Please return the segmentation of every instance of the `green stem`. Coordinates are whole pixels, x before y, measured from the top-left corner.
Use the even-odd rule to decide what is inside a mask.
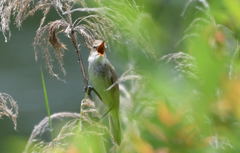
[[[50,133],[52,139],[52,122],[50,117],[51,115],[49,103],[48,98],[47,92],[45,79],[44,76],[42,69],[41,67],[41,75],[42,85],[44,96],[45,107],[47,111],[48,118],[49,120],[48,119],[50,130],[51,130]]]

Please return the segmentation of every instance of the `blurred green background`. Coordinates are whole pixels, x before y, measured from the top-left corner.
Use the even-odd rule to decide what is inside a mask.
[[[133,17],[133,25],[122,22],[116,23],[119,28],[123,27],[126,37],[120,43],[112,42],[108,56],[117,70],[119,76],[128,68],[129,64],[134,65],[135,71],[143,77],[142,83],[143,87],[133,94],[133,108],[122,111],[130,120],[137,120],[137,124],[142,139],[131,139],[131,132],[126,130],[126,135],[129,134],[130,140],[135,141],[134,145],[143,146],[138,148],[136,152],[151,153],[151,149],[157,153],[180,152],[184,153],[191,152],[240,152],[240,146],[238,140],[240,136],[239,130],[240,108],[239,62],[238,43],[240,36],[240,0],[221,0],[217,1],[193,0],[136,0],[136,4],[143,13],[127,11],[128,8],[119,8],[124,15]],[[11,121],[5,118],[0,120],[0,153],[11,153],[8,140],[12,141],[12,145],[17,145],[18,152],[25,143],[20,140],[28,138],[33,128],[41,119],[47,115],[44,104],[44,98],[41,83],[40,68],[43,62],[35,63],[32,42],[40,20],[40,13],[25,20],[20,31],[12,26],[12,36],[8,43],[4,43],[4,38],[0,34],[0,92],[5,92],[13,96],[19,106],[18,128],[15,132]],[[79,112],[83,91],[81,75],[73,49],[68,42],[68,50],[64,58],[65,67],[67,71],[66,83],[56,80],[44,71],[48,92],[50,107],[52,113],[64,111]],[[193,59],[181,56],[183,61],[187,59],[186,67],[175,67],[180,59],[173,59],[170,63],[160,59],[166,54],[180,52],[190,55]],[[88,55],[88,50],[83,49],[85,63]],[[54,13],[48,20],[56,18]],[[104,3],[112,8],[111,3]],[[205,147],[205,143],[212,144]],[[136,26],[139,21],[140,26]]]

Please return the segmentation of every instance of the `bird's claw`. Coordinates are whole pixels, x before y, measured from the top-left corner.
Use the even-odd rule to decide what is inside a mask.
[[[93,87],[89,85],[84,87],[84,91],[89,97],[91,94],[91,92],[93,88]]]
[[[102,102],[102,99],[100,95],[96,90],[95,88],[90,85],[86,86],[84,89],[85,92],[88,96],[92,96],[91,95],[92,90]]]

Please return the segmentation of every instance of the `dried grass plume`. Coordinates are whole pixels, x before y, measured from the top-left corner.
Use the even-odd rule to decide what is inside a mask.
[[[15,100],[9,95],[5,93],[0,93],[0,118],[4,117],[5,116],[9,118],[13,121],[14,125],[14,129],[16,130],[17,126],[18,108],[18,106]]]

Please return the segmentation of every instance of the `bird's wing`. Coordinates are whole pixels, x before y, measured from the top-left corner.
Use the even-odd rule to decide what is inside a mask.
[[[107,90],[107,93],[111,94],[107,96],[111,96],[108,98],[114,100],[112,101],[110,106],[109,108],[116,106],[118,107],[119,103],[119,85],[118,84],[114,85],[108,92]],[[116,72],[113,66],[109,63],[107,64],[105,64],[105,65],[107,72],[106,79],[109,81],[108,86],[106,89],[116,82],[118,79]]]

